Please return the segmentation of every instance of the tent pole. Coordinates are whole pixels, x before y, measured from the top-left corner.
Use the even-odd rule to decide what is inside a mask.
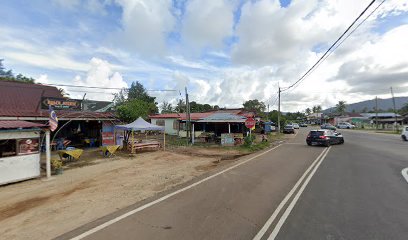
[[[132,148],[131,151],[132,155],[134,152],[134,137],[133,128],[131,131],[132,136],[132,140],[131,147]]]

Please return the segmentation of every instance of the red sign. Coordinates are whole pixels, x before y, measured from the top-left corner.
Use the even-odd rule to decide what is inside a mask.
[[[114,145],[114,136],[113,132],[102,132],[102,144],[103,146],[110,145]]]
[[[245,126],[250,129],[251,129],[255,126],[256,122],[257,121],[252,118],[247,118],[247,120],[245,122]]]

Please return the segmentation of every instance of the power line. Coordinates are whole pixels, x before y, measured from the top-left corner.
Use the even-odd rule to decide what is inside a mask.
[[[360,22],[352,31],[348,33],[348,35],[344,38],[342,40],[337,46],[335,46],[333,50],[327,54],[327,56],[318,64],[316,66],[307,76],[308,76],[315,71],[314,70],[318,68],[331,54],[347,40],[350,36],[352,34],[370,17],[385,1],[386,0],[383,0],[375,9]],[[298,86],[299,86],[298,84],[295,88]]]
[[[59,84],[44,84],[42,85],[53,86],[57,86],[70,87],[81,88],[98,89],[102,89],[117,90],[130,89],[128,88],[117,88],[103,87],[91,86],[77,85]],[[146,91],[176,91],[178,90],[168,89],[146,89]]]
[[[370,3],[360,14],[352,23],[343,33],[329,48],[319,59],[305,74],[294,83],[288,87],[285,88],[280,91],[286,91],[293,87],[300,82],[317,66],[325,57],[346,34],[352,27],[364,14],[371,6],[375,1],[376,0],[372,0]]]

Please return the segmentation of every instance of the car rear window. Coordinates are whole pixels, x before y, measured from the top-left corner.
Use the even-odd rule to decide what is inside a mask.
[[[310,134],[312,136],[321,136],[325,133],[322,131],[311,131]]]

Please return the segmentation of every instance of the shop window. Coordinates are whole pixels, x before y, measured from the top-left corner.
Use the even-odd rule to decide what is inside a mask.
[[[28,139],[18,139],[17,142],[17,148],[18,154],[16,155],[24,155],[38,153],[39,151],[39,139],[37,138],[30,138]]]
[[[156,121],[156,125],[161,126],[165,126],[165,120],[163,119],[159,119],[157,120]]]
[[[16,139],[7,139],[3,140],[0,140],[0,158],[7,157],[15,156],[17,154],[16,149]]]

